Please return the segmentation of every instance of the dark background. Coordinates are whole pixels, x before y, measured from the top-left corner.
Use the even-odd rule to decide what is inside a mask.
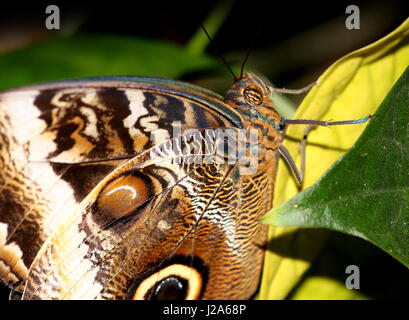
[[[223,55],[230,64],[241,64],[248,49],[252,47],[250,56],[247,66],[262,72],[277,85],[283,87],[288,86],[302,87],[313,80],[333,62],[348,53],[372,42],[392,31],[408,17],[409,5],[402,1],[369,1],[339,2],[289,1],[208,1],[166,1],[100,2],[37,1],[33,4],[22,4],[16,1],[12,3],[3,3],[0,12],[0,53],[23,47],[29,43],[55,36],[55,32],[48,31],[44,28],[45,8],[51,3],[59,6],[61,14],[62,31],[66,34],[89,32],[123,34],[131,36],[152,38],[169,41],[183,46],[200,27],[200,25],[212,10],[219,8],[227,12],[225,20],[220,29],[209,44],[207,52],[216,55]],[[347,30],[345,26],[345,8],[350,4],[359,5],[361,17],[361,25],[359,30]],[[225,67],[224,77],[227,87],[231,80]],[[186,79],[191,80],[187,74]]]
[[[207,48],[208,54],[223,55],[230,64],[240,66],[250,46],[251,52],[247,67],[260,71],[280,87],[302,87],[315,79],[332,63],[346,54],[378,39],[395,29],[408,17],[408,5],[403,1],[362,1],[346,2],[276,1],[265,2],[257,1],[234,1],[228,8],[224,23]],[[33,43],[55,37],[55,33],[44,29],[45,9],[48,4],[58,4],[62,18],[62,29],[67,35],[86,32],[123,34],[131,36],[152,38],[185,45],[213,9],[220,5],[221,1],[160,2],[156,1],[110,2],[45,2],[37,1],[33,4],[2,3],[0,13],[0,54],[21,48]],[[371,298],[382,299],[407,298],[409,294],[409,275],[407,269],[381,250],[362,240],[334,232],[324,250],[311,269],[308,274],[324,275],[345,280],[345,262],[360,265],[362,278],[362,292]],[[201,70],[197,73],[183,75],[183,79],[201,84],[205,83],[211,89],[222,91],[231,84],[231,77],[222,63],[220,70]],[[361,29],[348,31],[345,26],[345,8],[350,4],[358,5],[361,13]],[[8,288],[0,287],[0,299],[8,298]]]

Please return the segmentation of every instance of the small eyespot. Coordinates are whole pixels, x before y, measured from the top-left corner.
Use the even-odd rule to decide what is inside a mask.
[[[140,283],[133,296],[133,300],[191,300],[198,299],[202,290],[202,276],[195,268],[181,264],[173,264],[151,275]]]
[[[263,101],[263,94],[261,88],[260,88],[256,86],[249,86],[244,89],[243,94],[244,97],[247,102],[252,105],[260,105]]]
[[[107,184],[100,193],[96,205],[95,214],[97,219],[100,218],[103,220],[112,219],[116,219],[124,216],[133,211],[143,204],[149,197],[150,192],[147,180],[137,175],[128,174],[119,177]]]

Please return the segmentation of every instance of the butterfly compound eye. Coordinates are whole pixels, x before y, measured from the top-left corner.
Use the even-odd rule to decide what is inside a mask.
[[[173,264],[151,275],[140,283],[133,297],[134,300],[193,300],[199,298],[202,290],[202,276],[195,268],[180,264]]]
[[[244,97],[247,102],[252,105],[260,105],[263,101],[263,94],[262,89],[256,86],[249,86],[244,89],[243,94]]]
[[[94,213],[99,216],[96,218],[108,218],[115,219],[120,218],[135,210],[145,202],[149,197],[150,192],[149,189],[149,180],[145,177],[132,174],[126,174],[115,179],[107,184],[100,193],[97,202],[97,207]]]

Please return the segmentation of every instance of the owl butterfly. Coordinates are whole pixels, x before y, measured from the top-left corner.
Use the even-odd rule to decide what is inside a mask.
[[[187,83],[147,77],[126,77],[92,78],[29,86],[0,93],[0,278],[13,289],[15,298],[30,299],[245,299],[252,297],[258,287],[267,231],[259,219],[271,208],[278,153],[282,154],[301,179],[289,154],[281,144],[286,124],[297,120],[283,120],[274,108],[270,95],[273,89],[254,74],[249,73],[237,78],[224,99],[217,94]],[[253,143],[249,142],[242,130],[255,133]],[[250,165],[242,160],[252,157],[257,160]],[[327,126],[331,123],[311,122],[299,121]],[[230,133],[223,135],[228,128]]]

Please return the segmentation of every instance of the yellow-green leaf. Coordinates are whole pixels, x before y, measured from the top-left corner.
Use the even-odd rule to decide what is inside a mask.
[[[409,64],[409,18],[392,33],[370,45],[347,55],[330,66],[318,80],[318,85],[311,90],[302,103],[294,118],[303,119],[330,120],[347,120],[361,118],[375,111],[393,85]],[[325,233],[312,237],[302,236],[307,231],[294,228],[280,228],[274,227],[269,229],[270,248],[266,252],[261,286],[258,298],[263,299],[281,299],[285,297],[303,273],[309,266],[311,261],[319,251],[325,239]],[[306,161],[306,170],[303,184],[298,186],[283,161],[280,161],[276,184],[274,206],[277,206],[300,191],[310,186],[347,150],[351,147],[364,129],[365,125],[360,124],[328,128],[322,127],[312,131],[308,138]],[[306,127],[293,125],[289,127],[285,144],[298,164],[300,160],[299,151],[299,142]],[[293,253],[283,257],[281,253],[289,250]],[[286,239],[275,244],[277,237]]]
[[[307,278],[304,280],[291,298],[293,300],[367,300],[368,298],[360,293],[358,290],[348,289],[345,285],[338,281],[330,278],[318,276],[313,276]]]

